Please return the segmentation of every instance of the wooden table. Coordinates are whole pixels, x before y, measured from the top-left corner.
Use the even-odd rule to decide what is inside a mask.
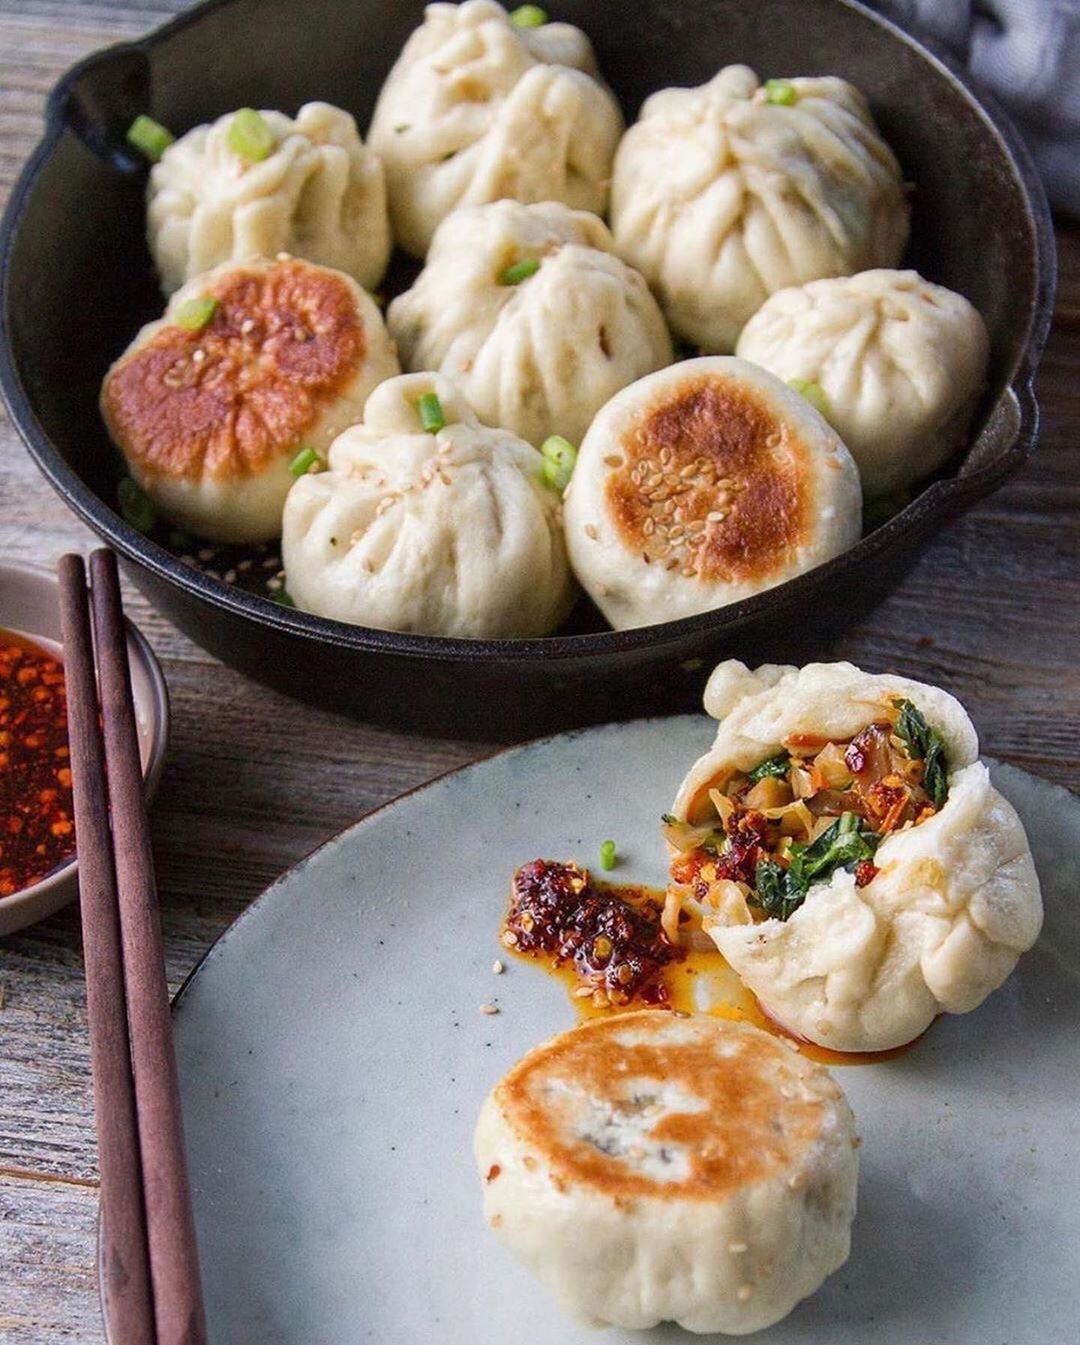
[[[1056,320],[1039,381],[1045,424],[1036,458],[1007,488],[959,521],[936,541],[897,593],[835,647],[836,656],[938,682],[959,694],[971,711],[987,752],[1080,790],[1080,450],[1074,441],[1080,427],[1080,229],[1058,229],[1062,275]],[[152,642],[164,665],[174,704],[172,743],[153,821],[171,983],[176,986],[214,938],[276,874],[367,810],[416,784],[485,753],[484,745],[415,738],[342,720],[256,686],[208,657],[128,591],[129,611]],[[22,1345],[101,1341],[94,1270],[95,1160],[77,910],[71,909],[0,944],[0,1343]],[[44,96],[63,69],[93,47],[132,37],[184,7],[182,0],[0,0],[0,192],[5,196],[39,134]],[[0,414],[0,556],[52,564],[65,549],[90,547],[93,540],[40,478],[13,431]]]

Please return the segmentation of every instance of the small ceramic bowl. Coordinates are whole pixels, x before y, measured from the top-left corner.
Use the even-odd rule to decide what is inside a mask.
[[[0,627],[26,636],[58,656],[61,652],[58,583],[55,574],[41,567],[0,563]],[[143,772],[148,801],[154,794],[162,768],[169,730],[168,694],[162,671],[146,639],[129,621],[127,625],[129,659]],[[47,876],[8,897],[0,897],[0,937],[46,917],[74,899],[77,894],[77,866],[74,857],[55,868]]]

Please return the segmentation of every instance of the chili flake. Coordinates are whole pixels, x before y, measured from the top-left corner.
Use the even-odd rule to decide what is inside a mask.
[[[66,689],[62,664],[44,649],[21,636],[0,629],[0,898],[7,897],[38,881],[75,853],[72,788],[66,713]]]

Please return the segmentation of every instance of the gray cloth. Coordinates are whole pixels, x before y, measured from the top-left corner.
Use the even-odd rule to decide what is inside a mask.
[[[869,0],[873,6],[913,34],[934,39],[953,54],[1009,112],[1029,146],[1053,205],[1080,217],[1080,0]]]

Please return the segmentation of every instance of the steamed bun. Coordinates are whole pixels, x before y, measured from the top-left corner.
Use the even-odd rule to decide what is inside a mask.
[[[166,296],[197,275],[225,261],[275,256],[283,251],[345,272],[368,290],[379,284],[389,259],[391,243],[383,169],[377,155],[363,145],[351,114],[328,104],[314,101],[301,107],[295,119],[275,110],[260,113],[275,138],[274,148],[265,158],[251,163],[229,147],[233,113],[189,131],[169,147],[151,171],[148,187],[148,240]]]
[[[105,376],[100,403],[103,418],[132,475],[167,519],[202,538],[229,543],[263,542],[280,536],[283,503],[293,481],[289,463],[303,447],[323,453],[337,434],[358,419],[373,387],[401,371],[377,307],[349,275],[297,259],[283,258],[225,264],[189,283],[174,295],[161,319],[145,326]]]
[[[670,1320],[693,1332],[743,1334],[775,1324],[847,1259],[855,1206],[858,1160],[853,1117],[843,1093],[826,1071],[756,1027],[709,1016],[684,1017],[650,1010],[594,1019],[537,1047],[512,1068],[484,1102],[473,1140],[488,1222],[511,1253],[533,1271],[567,1313],[589,1325],[645,1329]]]
[[[424,24],[412,34],[379,95],[368,139],[385,164],[395,238],[408,252],[424,257],[438,223],[456,207],[510,198],[527,202],[559,200],[574,208],[602,213],[606,207],[613,155],[624,124],[611,92],[582,70],[546,62],[552,57],[585,61],[586,47],[560,39],[543,50],[543,38],[524,36],[494,0],[467,0],[462,4],[433,3],[426,7]]]
[[[731,661],[715,670],[705,703],[720,720],[714,747],[692,767],[673,804],[674,817],[689,824],[689,853],[677,853],[672,869],[678,891],[699,904],[705,929],[727,960],[768,1011],[789,1028],[820,1045],[846,1051],[875,1051],[903,1045],[924,1031],[939,1012],[967,1013],[1003,982],[1038,935],[1042,919],[1040,888],[1023,826],[1010,804],[995,790],[979,757],[976,734],[963,707],[946,691],[890,674],[872,675],[846,663],[749,670]],[[800,809],[807,809],[821,826],[843,812],[877,836],[872,858],[841,864],[810,883],[804,901],[785,917],[760,911],[762,873],[752,865],[740,871],[737,847],[770,816],[772,827],[794,836]],[[909,702],[938,737],[941,791],[935,798],[929,762],[905,748],[898,702]],[[798,771],[800,798],[793,803],[777,779],[742,790],[747,773],[786,755]],[[693,850],[696,836],[713,825],[726,839],[709,854]],[[774,808],[746,822],[746,811],[771,802]],[[739,805],[730,813],[732,787]]]
[[[861,532],[861,496],[856,466],[833,430],[804,398],[759,367],[732,357],[709,357],[676,363],[627,387],[600,409],[583,441],[565,498],[567,541],[576,575],[610,623],[618,629],[667,621],[718,608],[783,582],[853,546]]]
[[[818,383],[825,395],[825,412],[858,463],[865,493],[872,496],[901,488],[941,466],[957,447],[985,381],[989,339],[982,317],[965,297],[922,279],[916,272],[877,269],[846,277],[819,280],[773,294],[743,328],[736,352],[784,379]]]
[[[598,217],[553,202],[525,205],[511,200],[456,210],[438,227],[425,267],[412,289],[394,301],[388,313],[388,326],[407,369],[439,369],[459,386],[480,417],[537,445],[554,432],[579,443],[595,413],[617,390],[673,360],[671,341],[659,309],[642,277],[613,255],[610,233]],[[515,283],[506,283],[507,270],[519,264],[539,268]]]
[[[611,217],[617,251],[653,285],[675,333],[709,353],[733,351],[740,329],[770,294],[783,287],[899,262],[908,235],[908,212],[899,165],[876,129],[864,97],[851,84],[834,77],[797,78],[761,86],[753,70],[739,64],[725,68],[699,88],[663,90],[649,98],[619,146],[614,168]],[[787,104],[770,101],[770,90],[781,84]]]
[[[482,638],[525,637],[545,634],[559,624],[572,602],[572,584],[560,524],[559,496],[541,482],[541,454],[511,433],[482,426],[458,390],[442,376],[420,373],[383,382],[367,402],[363,422],[343,433],[329,449],[329,470],[298,479],[285,505],[282,546],[288,593],[301,609],[353,624],[424,634]],[[431,434],[421,427],[419,398],[432,394],[437,397],[446,426]]]

